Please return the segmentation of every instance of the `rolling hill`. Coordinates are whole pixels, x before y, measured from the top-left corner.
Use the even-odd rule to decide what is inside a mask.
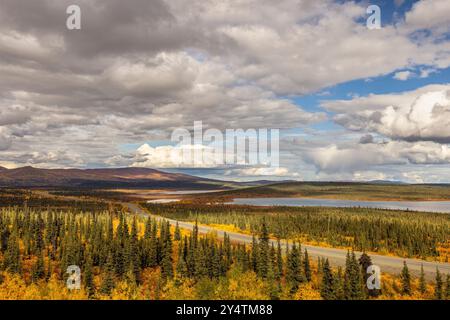
[[[225,186],[226,182],[214,180],[177,173],[170,173],[148,168],[133,168],[79,169],[42,169],[29,166],[13,169],[0,168],[0,186],[5,187],[53,187],[104,188],[164,188],[219,189]]]
[[[406,200],[413,201],[450,200],[450,185],[446,184],[417,184],[393,183],[355,182],[282,182],[266,185],[262,185],[214,193],[214,197],[233,198],[264,197],[318,198],[333,199],[380,201],[378,200]]]

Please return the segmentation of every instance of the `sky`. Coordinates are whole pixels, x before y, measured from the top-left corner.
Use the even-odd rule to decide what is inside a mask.
[[[298,0],[91,0],[0,0],[0,166],[11,168],[29,165],[42,168],[148,167],[228,180],[286,179],[340,181],[390,180],[419,183],[450,183],[450,0],[320,1]],[[271,167],[264,163],[215,165],[202,163],[191,166],[169,159],[168,154],[179,149],[170,138],[175,129],[192,130],[195,121],[201,121],[204,129],[280,129],[279,166]],[[81,30],[69,30],[66,26],[68,5],[78,5],[81,10]],[[369,14],[365,11],[372,4],[381,8],[381,29],[369,29],[366,24]]]

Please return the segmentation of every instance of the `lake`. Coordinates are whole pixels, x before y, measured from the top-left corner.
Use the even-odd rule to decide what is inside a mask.
[[[251,205],[260,206],[293,206],[295,207],[310,206],[341,207],[358,207],[375,208],[388,209],[407,210],[429,212],[450,213],[450,201],[361,201],[345,200],[323,199],[297,198],[237,198],[227,204]]]

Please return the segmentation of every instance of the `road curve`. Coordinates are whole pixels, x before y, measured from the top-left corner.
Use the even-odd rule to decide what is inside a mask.
[[[421,266],[423,265],[424,272],[427,279],[434,279],[437,267],[442,274],[450,274],[450,263],[431,262],[417,259],[412,259],[389,256],[370,254],[373,264],[379,266],[382,272],[398,274],[402,271],[404,260],[407,264],[410,272],[416,276],[420,274]],[[302,249],[307,249],[310,257],[327,257],[332,265],[345,266],[347,250],[343,249],[329,248],[302,244]],[[194,224],[187,222],[174,220],[151,214],[135,203],[123,202],[122,205],[128,209],[132,213],[142,216],[151,216],[158,220],[166,220],[173,226],[178,222],[180,228],[193,230]],[[200,233],[216,232],[219,237],[223,237],[225,232],[229,237],[231,241],[248,244],[252,242],[252,236],[238,233],[225,231],[207,226],[199,225],[198,228]],[[357,257],[361,256],[361,252],[355,251]],[[286,248],[286,242],[282,241],[282,247]],[[276,240],[270,240],[271,242],[276,244]]]

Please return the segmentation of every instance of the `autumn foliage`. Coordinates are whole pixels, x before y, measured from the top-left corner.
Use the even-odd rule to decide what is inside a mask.
[[[406,269],[402,277],[384,277],[382,290],[373,295],[365,289],[363,266],[370,262],[370,256],[359,262],[351,251],[348,255],[346,268],[332,267],[327,260],[312,261],[299,243],[293,243],[289,250],[282,250],[280,241],[276,246],[270,245],[268,228],[264,219],[251,245],[233,244],[227,235],[221,240],[215,234],[200,235],[196,226],[190,232],[171,226],[166,221],[130,215],[116,211],[94,212],[56,212],[49,210],[16,209],[0,210],[0,299],[54,299],[58,300],[75,299],[152,299],[258,299],[412,299],[448,298],[449,279],[442,275],[437,291],[432,283],[406,275]],[[66,284],[74,279],[65,271],[72,265],[80,266],[80,289],[69,289]]]

